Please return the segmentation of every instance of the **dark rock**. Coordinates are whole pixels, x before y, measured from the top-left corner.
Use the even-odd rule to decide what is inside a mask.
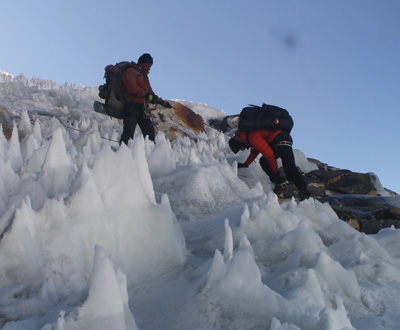
[[[337,214],[339,218],[345,221],[358,230],[367,234],[372,234],[377,233],[380,229],[390,227],[393,225],[396,228],[400,228],[400,196],[377,196],[355,195],[332,195],[318,198],[319,201],[324,202],[328,202],[332,208]]]
[[[319,162],[319,169],[309,172],[304,175],[306,181],[312,197],[322,202],[329,203],[340,219],[346,222],[355,229],[368,234],[376,234],[380,229],[393,226],[400,229],[400,196],[390,191],[386,190],[387,196],[379,196],[376,186],[376,176],[369,174],[358,173],[326,166],[327,165]],[[298,197],[298,192],[296,188],[293,184],[289,183],[285,187],[281,197],[285,200],[292,197]]]
[[[351,172],[349,173],[344,173],[330,180],[325,184],[326,190],[332,191],[336,191],[345,194],[363,194],[368,195],[377,196],[377,192],[373,182],[368,174],[356,173]]]
[[[321,169],[312,171],[306,174],[306,180],[308,184],[315,183],[324,184],[326,192],[326,194],[362,194],[374,196],[378,195],[375,185],[375,178],[372,178],[371,175],[367,174],[352,172],[348,170],[330,170]]]
[[[214,119],[209,121],[209,124],[213,127],[219,131],[225,132],[229,132],[238,127],[239,119],[239,115],[232,115],[228,116],[223,117],[225,118],[219,119]]]

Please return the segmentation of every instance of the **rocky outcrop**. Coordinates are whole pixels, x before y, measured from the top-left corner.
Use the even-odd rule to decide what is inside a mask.
[[[195,113],[189,108],[175,101],[168,101],[172,106],[172,108],[166,108],[159,105],[152,111],[152,115],[158,129],[163,132],[168,139],[172,141],[179,135],[185,135],[193,138],[200,133],[205,132],[205,128],[203,118],[199,115]]]
[[[314,160],[309,160],[318,164],[319,169],[303,174],[313,197],[321,202],[327,202],[337,214],[339,218],[343,220],[359,231],[369,234],[373,234],[384,228],[391,227],[400,228],[400,197],[395,193],[380,186],[379,180],[373,173],[358,173],[347,170],[333,168]],[[285,188],[282,198],[286,199],[297,195],[297,191],[294,185],[288,184]]]
[[[400,196],[379,196],[357,195],[333,195],[317,198],[322,202],[328,202],[333,209],[337,214],[339,218],[345,221],[354,228],[361,232],[372,234],[376,233],[381,229],[393,226],[396,228],[400,228]]]

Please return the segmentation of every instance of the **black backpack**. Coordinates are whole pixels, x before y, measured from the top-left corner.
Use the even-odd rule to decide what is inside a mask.
[[[249,132],[260,129],[271,130],[281,130],[286,131],[290,133],[294,125],[293,119],[292,118],[287,110],[276,106],[264,104],[261,107],[253,105],[243,108],[239,116],[238,130],[245,132]]]
[[[104,77],[107,82],[99,87],[99,97],[106,100],[105,105],[106,110],[108,115],[119,119],[123,119],[123,112],[125,101],[123,95],[123,85],[122,78],[125,72],[128,68],[133,67],[136,71],[137,75],[140,75],[140,71],[137,65],[133,62],[120,62],[114,65],[109,65],[105,67],[105,72]]]

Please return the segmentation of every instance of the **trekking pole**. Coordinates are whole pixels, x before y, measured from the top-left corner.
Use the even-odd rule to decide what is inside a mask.
[[[145,103],[145,109],[144,116],[148,116],[149,117],[151,122],[153,126],[155,135],[159,132],[159,130],[152,114],[152,111],[156,109],[156,107],[153,109],[151,109],[148,103]]]

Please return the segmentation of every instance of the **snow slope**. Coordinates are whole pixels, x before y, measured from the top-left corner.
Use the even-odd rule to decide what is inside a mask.
[[[8,141],[0,131],[0,324],[3,329],[101,329],[286,329],[399,329],[400,259],[399,230],[391,228],[370,236],[359,233],[337,218],[330,206],[311,199],[298,203],[293,200],[280,204],[271,190],[271,184],[256,163],[238,172],[236,162],[245,159],[246,151],[234,156],[229,150],[226,136],[208,127],[207,136],[197,142],[181,137],[171,144],[160,132],[155,145],[138,134],[129,146],[117,146],[121,129],[118,122],[94,113],[91,108],[97,93],[96,88],[71,85],[60,86],[40,79],[27,80],[22,76],[15,78],[0,72],[0,107],[14,118],[12,138]],[[204,104],[185,102],[206,118],[224,117],[223,113]],[[296,149],[296,163],[306,172],[314,169],[302,152]]]

